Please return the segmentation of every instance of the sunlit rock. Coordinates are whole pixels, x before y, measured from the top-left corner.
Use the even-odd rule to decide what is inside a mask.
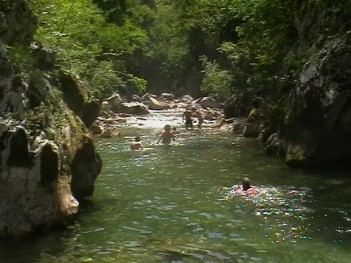
[[[160,95],[160,99],[161,98],[167,101],[173,101],[174,99],[174,95],[171,93],[163,93]]]
[[[149,114],[149,112],[147,108],[143,103],[135,102],[130,102],[128,103],[126,102],[121,104],[118,110],[118,113],[123,113],[137,115],[144,115]]]
[[[203,98],[199,101],[197,102],[204,108],[220,108],[222,107],[222,103],[221,103],[210,97],[205,97]]]
[[[161,110],[168,109],[170,108],[170,104],[169,103],[165,101],[161,101],[154,98],[150,97],[148,101],[148,108],[151,110]]]

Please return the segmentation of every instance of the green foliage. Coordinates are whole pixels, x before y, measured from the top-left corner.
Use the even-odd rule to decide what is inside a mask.
[[[202,60],[205,69],[204,71],[204,77],[202,83],[201,90],[205,93],[219,98],[223,100],[227,98],[231,95],[231,89],[232,77],[227,70],[220,69],[217,61],[210,61],[205,57],[203,57]]]
[[[302,5],[307,6],[323,4],[335,12],[342,9],[340,4],[335,4],[330,0],[288,1],[274,0],[218,0],[214,1],[206,0],[84,0],[28,0],[32,8],[39,17],[40,27],[35,37],[47,47],[52,48],[58,55],[61,68],[81,77],[94,95],[101,98],[118,88],[138,90],[142,93],[152,86],[161,87],[170,86],[177,82],[177,89],[184,86],[199,88],[200,84],[203,92],[225,98],[232,92],[245,89],[256,90],[262,94],[274,94],[282,84],[286,70],[300,70],[304,62],[303,55],[297,56],[289,51],[298,37],[294,19],[295,12]]]
[[[47,101],[43,101],[41,104],[31,111],[27,111],[26,119],[28,120],[28,125],[27,129],[31,136],[37,136],[43,131],[45,131],[48,139],[53,140],[57,139],[57,132],[58,132],[68,125],[66,116],[66,112],[61,110],[64,108],[64,104],[62,100],[62,92],[55,88],[51,88],[49,92],[49,97]]]
[[[187,39],[187,35],[185,32],[186,28],[180,17],[181,13],[176,11],[176,3],[169,1],[156,1],[158,11],[155,15],[153,25],[150,29],[150,36],[151,44],[148,55],[149,57],[162,62],[161,72],[171,74],[174,72],[181,71],[185,63],[186,57],[188,53]]]
[[[120,26],[107,22],[105,14],[95,5],[91,1],[81,0],[70,1],[66,0],[30,0],[32,10],[40,17],[40,26],[35,37],[39,41],[56,52],[58,57],[61,69],[76,75],[80,76],[91,89],[92,94],[100,98],[110,95],[113,87],[124,86],[129,79],[124,78],[126,66],[126,55],[132,55],[136,52],[144,47],[148,41],[147,35],[143,30],[127,20]]]
[[[227,1],[223,0],[215,1],[198,0],[195,5],[197,10],[193,13],[192,18],[194,27],[199,27],[205,36],[204,41],[210,46],[214,47],[218,52],[207,53],[207,57],[216,60],[213,64],[217,64],[217,71],[223,71],[231,76],[232,83],[232,91],[239,89],[245,89],[256,90],[262,93],[274,93],[278,87],[284,71],[289,66],[284,59],[288,51],[291,47],[291,43],[296,39],[297,33],[294,27],[293,11],[296,4],[295,1],[267,0],[253,0],[243,1],[239,0]],[[294,63],[294,67],[300,66],[297,62],[291,59],[290,62]],[[208,71],[207,67],[204,71]]]
[[[92,67],[91,70],[85,72],[85,76],[88,76],[88,80],[85,81],[90,84],[92,95],[98,98],[102,98],[107,94],[112,94],[114,86],[125,86],[125,83],[115,70],[113,64],[108,61],[103,61],[99,63],[96,63],[96,68]]]
[[[28,47],[18,45],[16,46],[7,46],[6,48],[8,57],[10,58],[11,62],[24,71],[28,71],[32,69],[33,65],[33,60],[32,56]]]
[[[135,76],[131,76],[130,82],[136,87],[139,91],[144,92],[146,91],[147,83],[147,81],[141,78],[139,78]]]

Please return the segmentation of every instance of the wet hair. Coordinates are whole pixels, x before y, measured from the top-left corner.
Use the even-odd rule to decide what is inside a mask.
[[[242,189],[245,191],[251,188],[251,186],[250,179],[248,177],[244,177],[242,183]]]
[[[136,143],[137,142],[141,141],[141,137],[140,136],[136,136],[135,139]]]
[[[164,130],[169,131],[171,130],[171,126],[169,125],[165,125],[164,128]]]

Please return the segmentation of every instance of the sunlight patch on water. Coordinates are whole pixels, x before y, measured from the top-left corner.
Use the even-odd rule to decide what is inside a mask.
[[[146,117],[148,118],[137,117],[133,117],[129,118],[127,124],[138,127],[145,127],[153,129],[162,129],[166,124],[173,126],[179,127],[182,123],[182,112],[179,111],[179,109],[169,109],[171,110],[155,111],[150,111],[150,114]]]
[[[314,199],[310,189],[305,187],[297,188],[289,186],[271,187],[273,186],[262,186],[258,187],[256,193],[251,196],[240,190],[240,185],[236,185],[231,188],[224,188],[220,189],[222,195],[221,200],[229,201],[234,199],[237,204],[237,211],[241,211],[250,212],[254,216],[263,219],[267,229],[265,236],[271,242],[277,243],[282,242],[295,243],[298,241],[311,240],[315,234],[316,230],[311,227],[311,222],[314,218],[314,211],[313,207]],[[273,220],[274,224],[271,223]]]

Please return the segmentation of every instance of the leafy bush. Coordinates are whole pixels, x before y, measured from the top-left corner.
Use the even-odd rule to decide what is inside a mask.
[[[209,61],[206,57],[202,57],[202,61],[204,68],[204,77],[202,82],[201,89],[205,94],[211,95],[223,100],[227,98],[231,95],[231,89],[232,77],[227,70],[221,69],[216,61]]]
[[[7,46],[6,48],[8,57],[10,58],[11,62],[21,69],[23,71],[28,71],[32,69],[33,65],[33,60],[32,56],[28,47],[17,45],[19,46]]]
[[[40,25],[35,38],[45,46],[52,49],[56,52],[61,69],[70,73],[81,77],[90,89],[91,93],[99,98],[107,96],[113,91],[114,87],[125,86],[129,80],[134,78],[125,78],[126,60],[126,55],[132,54],[143,47],[148,40],[147,36],[144,31],[131,23],[127,21],[119,26],[106,21],[106,16],[92,1],[80,0],[71,1],[65,0],[30,0],[31,7],[40,19]]]

